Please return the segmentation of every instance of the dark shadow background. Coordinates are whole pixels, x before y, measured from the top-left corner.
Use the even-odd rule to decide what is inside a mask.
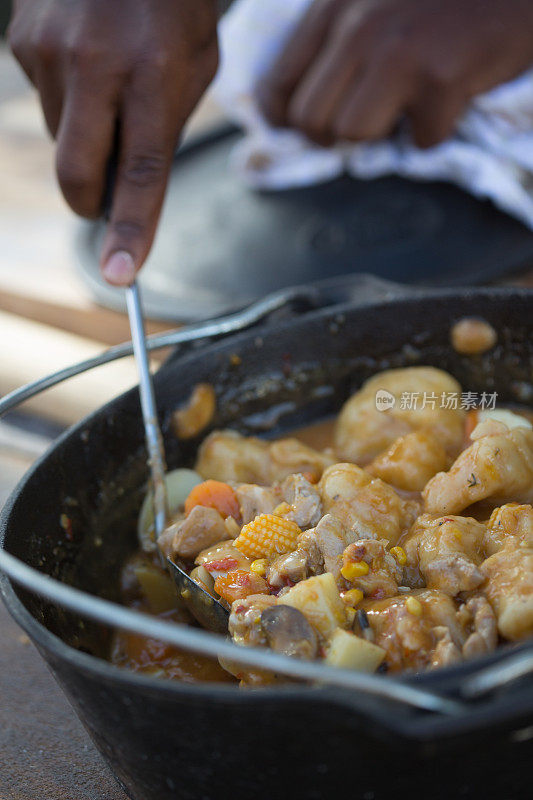
[[[3,36],[7,27],[11,11],[11,0],[0,0],[0,36]]]

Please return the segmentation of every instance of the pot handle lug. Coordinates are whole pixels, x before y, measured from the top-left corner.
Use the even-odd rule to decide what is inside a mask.
[[[415,292],[428,290],[415,289],[379,279],[367,274],[356,274],[352,276],[331,279],[311,284],[291,287],[272,293],[239,311],[219,318],[147,337],[147,349],[151,351],[217,339],[241,332],[256,325],[267,323],[272,316],[280,313],[295,316],[303,315],[312,311],[349,302],[363,305],[379,301],[391,300],[401,296],[412,296]],[[99,355],[65,368],[17,389],[0,399],[0,417],[41,392],[77,375],[113,361],[134,354],[131,341],[111,347]]]
[[[533,651],[529,649],[524,652],[514,654],[478,672],[466,679],[461,687],[461,695],[467,700],[476,700],[504,688],[509,689],[516,681],[533,676]]]
[[[268,320],[272,314],[282,311],[289,311],[294,314],[305,313],[320,304],[320,294],[316,285],[291,287],[269,295],[237,312],[212,320],[172,330],[162,334],[153,335],[146,338],[147,350],[152,351],[194,343],[205,342],[238,333]],[[6,395],[0,399],[0,418],[23,402],[64,381],[107,363],[133,355],[133,346],[131,341],[111,347],[99,355],[62,369],[19,388]]]
[[[368,273],[355,273],[313,283],[309,288],[314,288],[316,293],[317,301],[315,308],[322,308],[349,303],[353,305],[363,305],[394,300],[403,297],[411,297],[421,294],[427,294],[429,290],[423,287],[415,286],[409,286],[380,278]]]

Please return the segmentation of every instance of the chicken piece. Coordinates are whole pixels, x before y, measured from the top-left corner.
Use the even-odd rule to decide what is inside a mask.
[[[500,550],[491,556],[482,564],[481,569],[487,580],[483,591],[496,614],[500,634],[508,640],[517,641],[525,638],[533,633],[533,547],[526,541],[517,536],[508,536]]]
[[[244,599],[235,600],[232,604],[228,627],[234,642],[239,645],[265,647],[267,646],[267,637],[261,625],[261,614],[267,608],[276,605],[277,598],[265,594],[249,595]],[[251,686],[263,686],[277,682],[276,676],[267,671],[244,666],[232,659],[219,658],[220,664],[225,670],[239,679],[242,685]]]
[[[265,594],[248,595],[245,599],[236,600],[232,603],[228,626],[229,633],[236,644],[248,646],[266,646],[267,640],[261,626],[261,613],[267,608],[276,605],[277,601],[276,597]]]
[[[339,520],[331,514],[326,514],[319,522],[315,529],[311,529],[299,537],[299,547],[306,550],[308,570],[314,574],[328,572],[332,573],[339,588],[344,590],[346,585],[341,573],[343,562],[343,553],[349,544],[359,539],[359,534],[354,530],[346,530]]]
[[[453,640],[449,628],[442,626],[437,626],[433,629],[432,633],[435,638],[436,644],[431,659],[430,668],[436,668],[449,665],[460,661],[462,656],[459,646]]]
[[[434,514],[455,514],[480,500],[489,500],[494,505],[514,501],[525,503],[533,503],[533,430],[520,427],[509,430],[503,423],[488,421],[478,425],[472,434],[473,444],[461,453],[449,471],[439,473],[430,480],[423,492],[426,510]]]
[[[426,430],[416,430],[396,439],[388,449],[375,458],[367,468],[369,473],[385,481],[399,489],[407,491],[422,491],[426,484],[435,474],[448,468],[450,461],[445,449],[433,433]]]
[[[345,550],[342,557],[343,565],[342,574],[350,585],[363,591],[365,596],[376,600],[394,596],[398,594],[398,584],[402,583],[403,570],[395,558],[386,548],[387,544],[386,540],[366,539],[359,539],[358,541],[349,545]]]
[[[246,438],[231,430],[213,431],[202,443],[199,449],[195,469],[203,478],[221,480],[228,482],[269,484],[270,460],[268,449],[268,443],[254,437]]]
[[[290,506],[290,510],[282,515],[295,522],[303,529],[314,526],[318,523],[322,515],[322,508],[321,497],[315,486],[308,481],[303,474],[294,474],[287,477],[281,485],[281,494],[285,502]]]
[[[471,591],[479,587],[484,581],[484,575],[479,568],[484,558],[483,544],[486,533],[486,527],[475,519],[462,517],[434,517],[428,513],[418,518],[403,545],[407,558],[407,566],[413,569],[418,569],[428,588],[438,589],[452,596],[464,591]]]
[[[487,555],[493,555],[501,548],[509,536],[515,536],[533,548],[533,506],[515,503],[508,503],[494,510],[487,524],[487,532],[484,545]]]
[[[497,622],[493,609],[483,595],[478,595],[468,599],[466,603],[462,605],[458,612],[458,619],[468,632],[468,636],[463,646],[463,657],[468,658],[480,656],[493,651],[496,647],[498,639]]]
[[[386,650],[386,661],[391,671],[398,671],[408,669],[419,671],[432,666],[441,666],[459,658],[465,639],[464,631],[458,620],[453,600],[447,595],[439,591],[426,589],[416,592],[409,596],[404,595],[365,604],[367,618],[374,635],[374,643]]]
[[[332,515],[340,521],[346,531],[352,531],[357,535],[353,538],[385,538],[392,544],[396,544],[401,535],[409,529],[419,510],[418,503],[412,500],[405,500],[390,486],[378,478],[374,478],[355,464],[341,463],[329,467],[324,473],[318,487],[322,499],[324,512]]]
[[[450,395],[460,396],[461,388],[455,379],[444,371],[430,367],[411,367],[390,370],[379,373],[364,383],[361,389],[345,403],[338,418],[335,431],[335,450],[341,458],[365,465],[391,446],[398,438],[420,429],[430,430],[441,443],[450,456],[455,457],[462,443],[464,411],[449,406],[454,404],[445,402]],[[384,392],[386,410],[378,410],[380,396],[377,392]],[[412,402],[402,402],[402,398],[413,398]]]
[[[293,658],[315,659],[318,649],[318,638],[316,632],[302,612],[293,607],[277,602],[275,598],[255,594],[246,600],[233,602],[229,623],[229,631],[235,642],[240,645],[265,647]],[[262,685],[278,681],[277,676],[265,671],[241,667],[234,662],[223,661],[223,666],[247,685]]]
[[[264,487],[253,484],[242,484],[236,488],[235,492],[239,502],[242,524],[244,525],[252,521],[257,516],[263,514],[269,514],[280,504],[280,492],[275,488]]]
[[[176,531],[178,524],[183,522],[186,519],[185,514],[179,514],[174,517],[172,522],[162,533],[157,539],[157,548],[167,557],[173,557],[173,544]],[[142,549],[146,551],[146,547]]]
[[[321,560],[324,566],[323,571],[332,573],[338,586],[344,589],[344,583],[341,576],[342,560],[342,555],[349,541],[348,536],[344,528],[337,518],[328,513],[319,522],[314,532],[318,548],[321,555]]]
[[[195,506],[187,517],[172,525],[160,537],[162,549],[169,550],[171,557],[192,561],[203,550],[223,540],[228,539],[228,532],[222,516],[214,509],[201,506]],[[168,543],[171,539],[171,545],[168,549]]]
[[[298,536],[298,545],[297,552],[305,552],[308,572],[312,575],[322,574],[325,570],[324,563],[324,559],[316,538],[316,533],[314,528],[304,532]]]
[[[302,549],[298,549],[289,553],[277,557],[269,566],[266,573],[266,579],[269,585],[275,589],[292,586],[307,577],[307,552]]]
[[[269,443],[269,452],[271,460],[270,477],[269,482],[281,481],[289,475],[297,473],[304,473],[309,476],[311,480],[318,481],[325,469],[336,461],[332,456],[318,451],[306,445],[294,438],[286,438]]]
[[[253,437],[245,437],[231,430],[212,432],[204,441],[200,447],[195,469],[202,477],[231,482],[270,485],[276,481],[281,481],[289,475],[298,472],[308,473],[318,480],[326,466],[334,462],[331,458],[311,448],[292,438],[269,442]]]

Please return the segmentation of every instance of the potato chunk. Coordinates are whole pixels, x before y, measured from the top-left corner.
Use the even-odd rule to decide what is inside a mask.
[[[282,602],[299,610],[304,614],[312,625],[325,637],[331,635],[336,628],[344,626],[346,622],[345,608],[336,585],[334,577],[330,572],[310,578],[297,584],[283,595]]]
[[[199,447],[196,469],[202,477],[229,482],[270,485],[276,481],[282,481],[289,475],[302,472],[310,473],[314,479],[318,479],[326,467],[333,462],[331,458],[305,445],[293,437],[270,442],[254,437],[245,437],[232,430],[213,431]]]
[[[368,472],[399,489],[410,491],[422,491],[429,480],[438,472],[446,470],[449,465],[449,461],[446,451],[435,435],[429,431],[423,430],[417,430],[396,439],[389,449],[380,454],[367,468]]]
[[[533,548],[525,541],[516,536],[509,536],[499,551],[492,555],[482,564],[481,569],[487,580],[484,592],[496,614],[500,635],[512,641],[519,641],[533,634]]]
[[[355,669],[368,672],[374,672],[384,659],[386,653],[384,649],[370,642],[344,630],[337,628],[331,637],[325,661],[327,665],[348,669]]]
[[[487,556],[491,556],[500,550],[511,536],[516,537],[527,546],[533,547],[533,507],[529,504],[507,503],[493,511],[487,525],[487,532],[484,544]]]
[[[440,472],[429,481],[423,492],[426,510],[438,515],[459,513],[470,505],[485,499],[495,506],[512,501],[526,503],[533,503],[533,431],[523,427],[508,429],[502,422],[486,421],[479,424],[471,435],[474,443],[462,452],[448,472]]]
[[[335,431],[335,449],[341,458],[363,465],[367,464],[392,445],[395,440],[413,431],[423,429],[430,430],[442,444],[450,456],[455,457],[462,443],[464,411],[442,404],[440,398],[460,395],[461,387],[450,374],[432,367],[423,366],[389,370],[377,374],[364,383],[360,390],[345,403],[338,418]],[[384,410],[378,409],[376,400],[377,392],[384,392],[392,404]],[[402,398],[417,397],[416,408],[414,402],[402,403]]]

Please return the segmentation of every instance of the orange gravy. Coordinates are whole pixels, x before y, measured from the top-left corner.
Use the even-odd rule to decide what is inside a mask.
[[[134,672],[190,683],[207,682],[233,682],[237,680],[223,669],[215,659],[180,650],[173,646],[157,640],[125,631],[117,631],[114,636],[110,660],[115,665],[132,670]],[[173,611],[158,615],[159,619],[171,620],[177,616]],[[174,619],[178,623],[184,620]]]

